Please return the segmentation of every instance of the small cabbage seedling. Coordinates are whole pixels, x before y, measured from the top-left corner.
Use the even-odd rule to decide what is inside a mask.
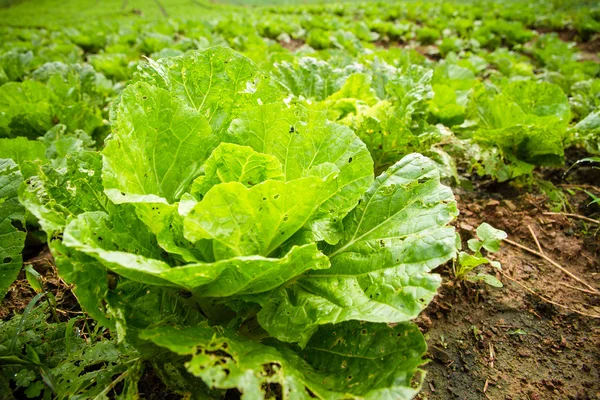
[[[473,254],[462,251],[458,253],[458,260],[454,264],[454,273],[456,278],[460,280],[467,280],[473,282],[483,281],[487,284],[494,287],[503,287],[502,283],[494,276],[484,273],[473,273],[474,269],[485,264],[489,264],[495,268],[501,269],[501,264],[497,261],[490,260],[482,254],[482,248],[489,252],[497,252],[500,248],[501,241],[507,237],[506,233],[493,227],[489,224],[484,222],[476,229],[477,238],[469,239],[468,246]]]

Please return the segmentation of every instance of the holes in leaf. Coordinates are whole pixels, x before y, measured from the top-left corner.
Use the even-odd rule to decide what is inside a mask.
[[[146,96],[142,96],[143,101],[144,100],[147,100],[149,98]]]
[[[273,198],[275,200],[277,200],[280,196],[280,194],[275,194]]]
[[[348,378],[347,378],[349,381],[352,380],[352,376],[348,376]]]
[[[26,232],[26,230],[23,224],[20,220],[16,219],[12,220],[11,219],[11,224],[13,227],[19,231],[24,232]]]
[[[295,130],[294,126],[291,126],[290,129],[289,133],[294,133],[295,131]]]
[[[117,288],[118,284],[118,280],[116,276],[111,274],[108,274],[107,277],[107,283],[109,290],[114,290]]]
[[[261,200],[266,201],[267,199],[267,197],[263,197],[263,199]]]
[[[98,371],[105,368],[107,366],[105,362],[100,362],[95,364],[89,365],[83,368],[83,369],[79,374],[78,376],[81,376],[91,372]]]
[[[288,221],[289,218],[288,215],[285,215],[283,219],[283,221]]]
[[[227,399],[239,399],[242,397],[242,393],[237,389],[228,389],[225,393],[224,398]]]
[[[265,376],[270,377],[278,373],[281,367],[281,364],[277,362],[269,362],[271,363],[266,363],[262,365],[263,369],[263,372]]]
[[[353,159],[351,156],[348,160],[348,163],[350,163],[354,160]]]
[[[6,264],[10,263],[14,260],[10,257],[6,257],[3,259],[3,263]]]
[[[361,332],[362,335],[366,335],[367,334],[367,330],[365,329],[364,328]]]
[[[262,388],[265,393],[265,399],[279,399],[283,398],[282,392],[282,388],[281,384],[271,382],[273,383],[263,383]]]

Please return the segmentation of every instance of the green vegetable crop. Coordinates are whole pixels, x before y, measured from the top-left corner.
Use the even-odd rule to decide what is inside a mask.
[[[451,189],[441,184],[437,165],[419,154],[410,154],[373,179],[373,162],[365,144],[349,128],[328,121],[324,112],[284,103],[282,91],[248,59],[226,48],[216,47],[141,65],[134,81],[115,99],[110,112],[112,131],[101,154],[84,150],[67,160],[66,168],[39,164],[39,172],[25,183],[19,197],[52,239],[49,243],[62,276],[72,285],[83,307],[100,322],[116,330],[119,340],[131,342],[148,358],[161,347],[186,357],[185,368],[212,389],[236,388],[248,398],[260,398],[273,389],[288,398],[338,397],[409,398],[416,392],[410,380],[423,362],[424,340],[416,327],[408,323],[431,301],[441,281],[431,270],[456,256],[455,231],[448,224],[458,215]]]

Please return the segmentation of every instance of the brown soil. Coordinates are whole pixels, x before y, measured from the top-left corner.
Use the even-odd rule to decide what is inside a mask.
[[[283,40],[279,41],[279,44],[283,47],[293,52],[297,50],[305,44],[305,41],[301,39],[295,39],[291,38],[288,42]]]
[[[376,47],[381,48],[387,49],[395,47],[401,47],[405,46],[405,43],[398,41],[390,40],[386,38],[384,39],[380,38],[372,42]]]
[[[565,285],[582,288],[582,284],[572,279],[543,259],[504,242],[501,250],[493,256],[502,263],[504,273],[532,291],[568,308],[552,305],[501,275],[497,274],[505,286],[499,289],[467,282],[457,283],[452,279],[451,265],[442,270],[444,283],[438,297],[418,320],[428,338],[430,363],[425,367],[428,373],[420,399],[600,399],[600,319],[579,315],[575,311],[600,316],[600,296],[569,288]],[[461,212],[457,225],[464,240],[473,237],[475,227],[485,221],[507,232],[509,239],[535,250],[537,246],[529,229],[531,227],[545,254],[595,288],[600,288],[600,227],[560,215],[545,215],[549,210],[545,197],[513,190],[508,186],[481,184],[474,192],[459,191],[457,195]],[[589,200],[578,192],[570,201],[574,212],[593,214],[597,209],[585,206]]]
[[[371,43],[373,43],[376,47],[387,49],[393,48],[414,49],[414,50],[427,58],[432,61],[440,61],[442,57],[439,50],[437,46],[431,45],[419,45],[415,41],[407,43],[399,41],[379,39]]]
[[[30,265],[41,275],[43,290],[53,294],[57,303],[56,311],[60,319],[65,321],[77,314],[81,314],[81,310],[79,305],[69,286],[63,280],[59,278],[54,262],[53,258],[48,248],[44,246],[40,253],[24,262],[25,265]],[[4,320],[10,318],[16,314],[22,314],[25,308],[36,294],[27,279],[24,271],[21,272],[18,278],[9,289],[7,294],[0,304],[0,320]]]
[[[578,34],[576,30],[567,28],[560,30],[556,30],[548,28],[536,28],[535,31],[536,31],[540,34],[557,33],[560,39],[567,42],[575,41],[578,37]]]
[[[590,40],[582,43],[578,43],[577,46],[582,55],[582,60],[588,60],[596,62],[600,62],[600,56],[599,58],[600,50],[600,35],[597,35]]]

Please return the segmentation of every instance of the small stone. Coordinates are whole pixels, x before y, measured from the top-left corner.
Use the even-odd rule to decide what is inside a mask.
[[[447,364],[451,362],[453,360],[452,359],[448,353],[444,350],[436,346],[431,346],[429,350],[429,352],[433,357],[435,359],[439,361],[443,364]]]
[[[582,368],[581,369],[585,372],[590,372],[591,370],[592,369],[588,366],[590,365],[584,364],[582,364]]]
[[[486,207],[495,207],[499,205],[501,203],[497,200],[494,199],[490,200],[486,203]]]
[[[508,200],[504,200],[504,203],[508,209],[509,208],[511,211],[515,211],[517,208],[515,204],[512,201]]]
[[[526,358],[531,357],[531,353],[527,350],[525,349],[521,349],[518,351],[518,355],[521,357]]]
[[[479,204],[473,203],[468,206],[468,207],[470,211],[477,214],[481,212],[482,208]]]
[[[534,268],[533,268],[529,265],[525,264],[523,267],[523,272],[528,273],[532,273],[534,272]]]
[[[554,384],[551,381],[545,380],[543,382],[546,387],[551,390],[554,390],[555,388]]]
[[[469,232],[474,230],[474,227],[466,223],[462,222],[460,224],[460,228],[465,231]]]
[[[564,347],[563,348],[567,347],[567,342],[565,337],[563,336],[561,336],[560,347]]]

